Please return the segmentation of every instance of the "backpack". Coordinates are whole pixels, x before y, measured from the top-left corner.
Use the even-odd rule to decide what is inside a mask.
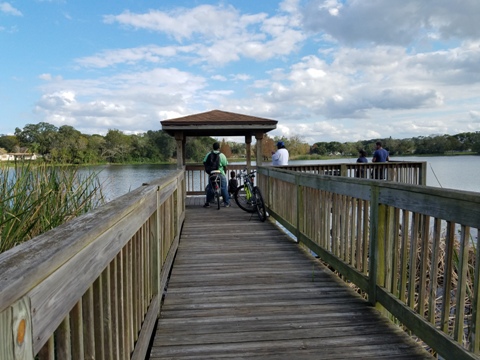
[[[212,170],[219,170],[220,164],[220,153],[216,153],[212,151],[207,157],[206,161],[204,162],[205,168],[205,173],[210,174]]]

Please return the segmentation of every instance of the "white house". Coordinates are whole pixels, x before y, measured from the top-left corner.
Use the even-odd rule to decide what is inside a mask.
[[[25,160],[35,160],[37,159],[37,155],[33,153],[8,153],[6,154],[0,154],[0,161],[6,161]]]

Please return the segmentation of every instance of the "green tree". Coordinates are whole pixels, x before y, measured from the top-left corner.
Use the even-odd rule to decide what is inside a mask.
[[[109,129],[105,137],[105,145],[102,156],[108,161],[114,163],[120,163],[129,160],[130,154],[132,149],[131,140],[129,136],[125,134],[121,131],[116,129]]]
[[[85,136],[87,143],[87,147],[84,154],[84,163],[95,163],[99,162],[106,161],[106,159],[102,157],[103,150],[106,148],[106,142],[103,136],[96,134],[93,135]]]
[[[15,149],[18,148],[19,144],[20,144],[17,137],[12,135],[4,135],[0,136],[0,148],[4,148],[7,152],[15,152]]]
[[[168,161],[174,156],[176,149],[176,144],[174,138],[170,136],[162,130],[155,131],[149,130],[146,134],[148,139],[149,147],[149,158],[157,158],[161,161]]]
[[[58,128],[55,126],[45,122],[41,122],[37,124],[28,124],[21,130],[18,128],[15,129],[15,134],[21,146],[25,146],[31,151],[40,154],[44,156],[49,154],[51,149],[51,145],[53,142],[57,132]]]
[[[285,145],[289,152],[290,156],[303,155],[308,154],[310,150],[310,146],[305,142],[301,136],[297,135],[294,135],[290,137],[285,139],[284,138]]]
[[[185,145],[186,157],[189,160],[193,162],[201,163],[207,153],[212,150],[212,144],[217,141],[210,137],[188,137]]]
[[[480,132],[474,132],[476,133],[471,133],[471,135],[469,138],[468,143],[466,142],[467,149],[471,149],[471,151],[475,152],[480,155]]]
[[[233,156],[238,157],[245,157],[246,155],[246,144],[242,142],[243,143],[239,143],[233,142],[231,143],[230,144],[230,148]]]
[[[310,154],[326,155],[327,153],[326,142],[316,142],[318,143],[314,143],[310,148]]]
[[[58,130],[55,136],[52,144],[50,153],[52,161],[59,163],[81,164],[85,162],[85,152],[89,141],[77,130],[71,126],[67,125],[63,125]]]

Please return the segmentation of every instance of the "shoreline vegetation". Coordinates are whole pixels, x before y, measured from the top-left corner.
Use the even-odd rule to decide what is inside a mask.
[[[57,127],[44,121],[37,124],[28,124],[22,129],[16,127],[14,135],[0,135],[0,159],[7,160],[11,154],[16,158],[34,154],[46,163],[53,164],[93,165],[102,164],[167,164],[175,162],[177,145],[175,139],[162,130],[150,130],[144,133],[128,134],[116,129],[110,129],[105,135],[95,134],[84,134],[69,125]],[[447,135],[418,136],[414,138],[396,139],[390,137],[344,142],[332,141],[328,142],[322,141],[311,144],[305,141],[302,135],[282,136],[271,137],[266,133],[262,141],[262,155],[265,161],[269,161],[278,141],[283,141],[292,160],[318,160],[348,157],[357,157],[359,151],[364,150],[370,158],[375,150],[375,142],[381,141],[384,148],[388,150],[392,158],[399,156],[420,156],[424,155],[435,156],[448,156],[458,154],[480,154],[480,131]],[[189,163],[201,163],[206,153],[210,151],[214,142],[220,142],[220,151],[233,161],[244,161],[247,149],[245,142],[229,141],[225,139],[202,136],[200,137],[187,137],[185,144],[185,157]]]
[[[39,166],[43,165],[51,167],[79,167],[100,166],[104,165],[113,166],[136,165],[172,165],[176,164],[176,159],[173,158],[168,161],[135,161],[117,162],[113,163],[109,162],[87,163],[78,164],[62,163],[47,163],[42,158],[35,160],[24,160],[27,162]],[[356,157],[352,155],[327,155],[307,154],[305,155],[295,155],[290,157],[290,161],[328,160],[343,159],[351,159]],[[443,157],[466,156],[480,156],[480,153],[472,152],[450,152],[452,153],[436,154],[411,154],[401,155],[401,157]],[[239,163],[247,161],[244,157],[232,157],[227,158],[230,163]],[[11,166],[15,166],[25,161],[6,161],[0,162],[0,164]],[[187,164],[198,163],[192,160],[187,160]],[[263,162],[271,162],[271,158],[269,158]],[[392,156],[391,162],[395,162],[395,157]],[[251,157],[254,162],[256,157]]]
[[[40,165],[23,162],[13,167],[0,165],[0,253],[58,226],[105,203],[97,173],[93,172],[87,175],[80,175],[76,168]]]

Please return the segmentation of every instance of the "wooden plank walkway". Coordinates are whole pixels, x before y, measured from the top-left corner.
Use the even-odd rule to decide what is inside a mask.
[[[240,359],[254,358],[271,359],[380,359],[427,359],[432,357],[402,331],[383,317],[357,294],[318,261],[305,252],[271,222],[261,223],[255,213],[253,217],[234,206],[227,208],[202,208],[203,198],[188,206],[186,219],[149,359],[215,359],[219,358]]]

